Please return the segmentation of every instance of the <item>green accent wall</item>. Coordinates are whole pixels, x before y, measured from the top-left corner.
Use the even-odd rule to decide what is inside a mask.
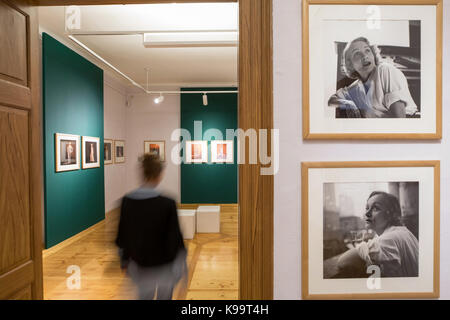
[[[45,247],[49,248],[103,220],[105,215],[103,153],[104,112],[103,103],[103,71],[47,34],[43,32],[42,40],[43,74],[44,163],[45,231]],[[56,173],[55,166],[55,133],[62,133],[80,135],[80,147],[82,136],[100,137],[100,168],[82,170],[81,163],[81,150],[79,150],[80,170]]]
[[[208,139],[208,163],[202,164],[187,164],[183,162],[181,165],[181,202],[186,204],[193,203],[208,203],[212,204],[225,203],[238,203],[238,175],[237,152],[237,138],[234,138],[234,164],[215,164],[211,163],[211,148],[210,139]],[[191,139],[194,140],[194,121],[202,121],[202,138],[197,140],[203,140],[203,136],[208,129],[217,129],[221,131],[223,136],[223,140],[226,140],[226,130],[231,129],[236,130],[238,118],[237,109],[237,94],[208,94],[208,106],[203,106],[202,93],[197,94],[181,94],[181,128],[188,130],[191,135]],[[238,90],[234,88],[182,88],[181,90],[197,91],[212,90],[222,91],[225,90]]]

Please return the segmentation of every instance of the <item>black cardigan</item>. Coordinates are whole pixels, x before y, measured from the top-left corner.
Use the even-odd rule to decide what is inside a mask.
[[[176,204],[174,200],[161,196],[153,197],[140,200],[125,196],[122,201],[121,213],[116,244],[123,250],[122,257],[125,261],[130,258],[142,266],[147,267],[161,265],[173,261],[180,250],[185,250],[185,248],[179,225]]]

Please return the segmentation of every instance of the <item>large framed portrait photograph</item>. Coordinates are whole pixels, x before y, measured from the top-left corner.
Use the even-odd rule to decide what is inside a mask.
[[[159,157],[161,161],[165,161],[165,141],[144,141],[144,153],[148,153],[159,156]]]
[[[80,136],[71,134],[55,133],[55,168],[56,172],[71,171],[80,169],[80,150]]]
[[[305,139],[440,139],[442,134],[441,98],[442,94],[442,0],[407,1],[383,1],[357,4],[349,0],[324,1],[318,0],[304,0],[303,5],[303,134]]]
[[[207,163],[208,161],[208,145],[207,141],[187,141],[186,144],[186,163]]]
[[[109,139],[104,139],[104,164],[107,165],[113,164],[113,140]]]
[[[430,298],[439,296],[439,161],[412,161],[410,162],[351,162],[329,163],[302,163],[302,278],[303,298],[308,299],[387,298]]]
[[[100,167],[100,138],[96,137],[83,136],[82,139],[83,150],[82,151],[82,168],[85,169],[97,168]]]

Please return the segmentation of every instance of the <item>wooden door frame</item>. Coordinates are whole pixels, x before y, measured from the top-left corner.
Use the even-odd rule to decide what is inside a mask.
[[[268,300],[273,299],[273,234],[274,180],[273,175],[261,175],[260,170],[263,166],[259,164],[239,164],[239,270],[239,298],[243,300]],[[239,98],[238,127],[244,130],[251,129],[259,130],[266,129],[270,135],[273,124],[272,41],[272,0],[179,0],[178,3],[223,2],[239,2]],[[51,5],[96,5],[119,4],[172,3],[174,0],[63,0],[59,1],[43,0],[30,0],[36,5],[44,6]]]
[[[2,107],[20,112],[26,112],[28,118],[27,153],[22,156],[27,157],[28,167],[29,208],[30,236],[24,241],[29,241],[30,259],[15,263],[13,268],[0,276],[0,299],[42,299],[42,236],[42,211],[41,207],[42,185],[42,151],[41,136],[42,128],[41,124],[42,114],[40,99],[41,92],[40,85],[39,62],[39,52],[37,10],[25,0],[4,0],[3,3],[25,16],[26,40],[26,72],[27,76],[25,83],[19,84],[12,82],[8,79],[0,78],[3,83],[1,93]]]

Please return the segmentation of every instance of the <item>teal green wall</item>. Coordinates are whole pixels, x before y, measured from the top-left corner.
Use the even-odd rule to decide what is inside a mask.
[[[55,133],[63,133],[79,135],[81,147],[81,136],[99,137],[101,142],[99,158],[103,160],[103,71],[47,34],[43,33],[42,38],[43,75],[44,149],[45,211],[45,244],[47,249],[104,219],[105,208],[104,193],[104,170],[102,160],[100,168],[81,170],[81,149],[80,152],[80,170],[55,173],[55,148],[54,143]]]
[[[238,181],[237,146],[237,140],[235,137],[234,142],[234,164],[214,164],[210,163],[211,159],[210,148],[210,142],[208,142],[208,164],[187,164],[183,163],[181,166],[181,203],[237,203],[238,195],[237,185]],[[221,131],[223,136],[223,140],[226,140],[226,130],[231,129],[236,130],[238,117],[237,112],[237,94],[208,94],[208,106],[203,106],[202,97],[202,93],[198,94],[181,94],[181,128],[186,129],[190,132],[192,140],[194,139],[194,121],[202,121],[202,136],[209,129],[215,128]],[[184,90],[194,91],[211,90],[236,90],[236,88],[185,88]]]

